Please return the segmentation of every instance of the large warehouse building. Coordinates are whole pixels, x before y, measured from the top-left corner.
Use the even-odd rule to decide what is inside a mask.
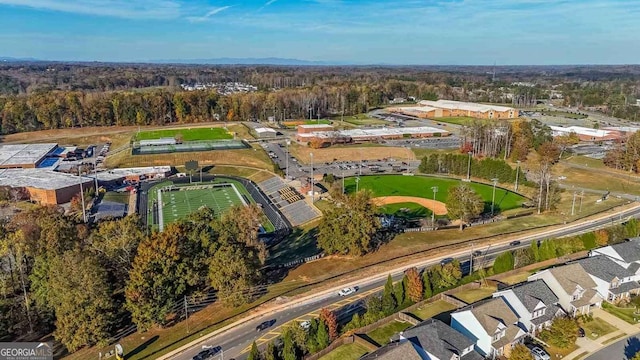
[[[558,126],[550,126],[553,136],[559,136],[568,135],[572,133],[576,134],[580,141],[587,142],[612,141],[621,139],[623,136],[622,132],[617,130],[603,129],[598,129],[588,128],[577,126],[562,127]]]
[[[383,140],[396,140],[406,138],[422,138],[450,136],[448,131],[433,127],[416,127],[394,128],[359,129],[345,130],[334,130],[330,125],[323,125],[320,131],[309,131],[309,128],[300,125],[296,136],[296,140],[302,143],[319,142],[325,144],[371,142]]]
[[[0,145],[0,169],[17,168],[36,168],[48,157],[46,156],[54,155],[58,149],[58,144],[52,143],[44,143],[40,144],[26,144]]]
[[[462,117],[471,117],[481,119],[513,119],[519,117],[519,111],[511,107],[464,102],[449,100],[438,100],[436,101],[424,100],[419,102],[419,106],[405,107],[397,107],[389,108],[389,111],[403,114],[421,118]]]
[[[75,195],[80,193],[80,182],[85,190],[94,186],[94,179],[87,177],[81,177],[49,170],[37,169],[2,169],[0,172],[0,186],[15,188],[24,188],[29,195],[30,200],[45,205],[53,205],[66,203],[70,201]]]

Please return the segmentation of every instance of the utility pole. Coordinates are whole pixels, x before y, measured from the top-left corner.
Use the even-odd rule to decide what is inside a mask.
[[[495,194],[497,182],[500,179],[494,178],[490,179],[493,183],[492,201],[491,210],[491,214],[492,218],[494,216],[495,198]]]
[[[85,206],[84,192],[83,189],[83,183],[82,179],[80,166],[78,166],[78,174],[80,182],[80,190],[82,206],[83,222],[86,223],[87,221]]]
[[[313,165],[313,153],[310,153],[310,157],[311,169],[310,167],[311,176],[310,181],[311,187],[312,205],[314,202],[314,179],[313,170],[314,172]]]
[[[581,193],[580,198],[579,213],[581,213],[582,209],[582,203],[584,195],[584,190],[582,190]]]
[[[290,144],[290,140],[286,140],[286,157],[285,155],[286,161],[286,177],[287,181],[289,177],[289,158],[290,156],[289,151],[288,149]]]
[[[515,187],[514,191],[518,192],[518,182],[519,178],[520,166],[521,161],[519,160],[517,160],[517,170],[515,183]]]
[[[471,151],[469,152],[468,153],[469,156],[468,161],[468,165],[467,178],[467,182],[470,182],[470,169],[472,153]]]
[[[574,216],[575,212],[574,211],[576,199],[576,191],[574,191],[573,194],[572,206],[571,211],[571,216]]]
[[[342,194],[345,194],[345,181],[344,170],[342,170]]]
[[[363,175],[362,174],[362,160],[360,160],[359,167],[359,176]]]
[[[433,199],[435,203],[436,195],[437,191],[438,193],[438,186],[433,186],[431,188],[433,192]],[[432,209],[432,227],[434,231],[435,229],[435,213]]]
[[[474,244],[475,243],[471,242],[471,246],[470,263],[470,267],[469,274],[472,274],[474,272],[473,265],[474,248]]]

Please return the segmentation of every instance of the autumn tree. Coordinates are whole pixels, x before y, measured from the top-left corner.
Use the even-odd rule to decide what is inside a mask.
[[[551,181],[551,168],[558,160],[560,151],[557,146],[557,145],[552,142],[545,142],[537,149],[538,159],[538,170],[537,172],[539,184],[538,199],[538,215],[544,210],[549,210],[551,207],[550,199]]]
[[[508,358],[510,360],[534,360],[534,358],[530,350],[525,345],[521,344],[517,344],[512,347],[511,352]]]
[[[571,132],[568,134],[554,137],[553,142],[558,148],[559,152],[558,156],[558,160],[561,159],[563,154],[573,145],[578,144],[580,140],[578,136],[575,132]]]
[[[49,268],[48,288],[49,292],[48,298],[54,310],[56,319],[56,329],[53,335],[72,352],[83,346],[103,343],[109,337],[111,328],[114,323],[113,315],[115,308],[107,274],[95,257],[85,254],[78,250],[66,252],[63,256],[53,258]]]
[[[415,303],[419,302],[423,297],[423,284],[422,280],[418,271],[414,266],[406,271],[406,275],[408,280],[408,285],[407,292],[409,299]]]
[[[431,284],[434,290],[441,290],[449,288],[457,284],[462,279],[462,274],[459,261],[455,260],[446,264],[439,264],[431,267],[429,273]]]
[[[136,250],[139,244],[145,236],[140,218],[136,215],[131,215],[118,220],[106,221],[100,222],[96,230],[91,233],[88,242],[92,250],[108,263],[109,270],[115,274],[117,279],[124,282],[126,279],[136,253]]]
[[[342,197],[343,202],[339,206],[335,206],[327,210],[318,228],[318,246],[324,250],[327,254],[349,254],[359,256],[371,251],[375,245],[375,236],[380,226],[375,207],[371,202],[371,196],[369,191],[361,191],[360,192]]]
[[[595,238],[597,246],[607,246],[609,241],[609,233],[604,229],[601,229],[594,231]]]
[[[337,318],[335,313],[323,307],[320,312],[319,318],[327,327],[329,336],[329,340],[332,341],[336,339],[339,335],[338,330],[338,325]]]
[[[463,230],[464,223],[470,221],[481,214],[484,208],[484,203],[481,197],[476,193],[466,184],[462,184],[451,188],[450,187],[447,199],[447,211],[449,216],[454,219],[459,219],[460,223],[460,231]]]
[[[568,348],[574,344],[577,338],[578,330],[578,325],[575,319],[568,317],[557,317],[553,319],[550,327],[542,331],[539,336],[544,341],[552,345],[562,349]]]

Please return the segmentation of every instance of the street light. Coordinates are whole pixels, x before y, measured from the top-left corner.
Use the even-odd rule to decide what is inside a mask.
[[[494,214],[495,198],[495,196],[496,186],[499,179],[495,178],[490,179],[493,183],[492,203],[491,208],[491,215],[493,218]]]
[[[438,193],[438,186],[433,186],[431,188],[433,192],[433,199],[435,203],[436,195],[437,191]],[[435,231],[435,213],[432,209],[432,227]]]
[[[290,140],[286,140],[286,157],[285,155],[286,161],[286,177],[288,181],[289,175],[289,158],[290,154],[289,153],[288,148],[290,144]]]
[[[521,161],[519,160],[517,160],[517,170],[515,183],[515,187],[514,191],[518,192],[518,183],[519,177],[520,165]]]
[[[469,183],[470,179],[470,169],[472,153],[473,152],[469,151],[468,154],[469,155],[468,162],[467,180]]]

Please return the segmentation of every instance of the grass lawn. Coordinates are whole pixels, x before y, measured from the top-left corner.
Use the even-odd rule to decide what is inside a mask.
[[[566,356],[578,348],[577,345],[574,344],[565,349],[558,348],[554,346],[550,345],[546,347],[544,347],[545,349],[549,354],[552,360],[553,359],[557,359],[562,358]]]
[[[439,300],[432,303],[427,304],[413,311],[412,314],[423,320],[429,319],[445,312],[451,311],[457,309],[454,305],[448,302],[441,300]]]
[[[455,153],[459,153],[459,150],[451,150],[437,149],[415,148],[411,148],[411,151],[415,154],[416,158],[416,159],[420,160],[426,156],[428,156],[432,154],[438,154]]]
[[[608,334],[617,330],[618,329],[607,322],[600,318],[595,317],[592,321],[584,322],[580,321],[580,325],[585,331],[586,336],[593,340],[595,340],[600,337]]]
[[[447,123],[458,125],[465,125],[472,121],[477,119],[470,117],[443,117],[439,118],[436,118],[432,119],[433,121]]]
[[[348,116],[340,117],[342,116],[331,117],[335,124],[341,124],[341,120],[344,119],[344,122],[358,126],[382,125],[389,124],[389,122],[379,119],[370,117],[365,114],[357,114],[352,116]]]
[[[129,204],[129,192],[106,192],[103,196],[103,201],[109,201],[124,204]]]
[[[432,199],[433,195],[431,188],[433,186],[438,186],[439,190],[436,194],[436,200],[446,203],[449,188],[459,185],[462,181],[455,179],[445,179],[432,177],[416,176],[388,175],[377,175],[373,176],[360,176],[359,189],[370,189],[374,197],[383,196],[412,196]],[[495,197],[497,209],[504,210],[519,208],[524,199],[522,196],[512,192],[497,188]],[[493,186],[475,183],[470,183],[470,187],[480,195],[485,202],[485,208],[490,208],[492,197]],[[356,187],[355,178],[347,178],[345,181],[345,189],[347,193],[354,192]]]
[[[320,119],[318,120],[305,120],[304,124],[309,125],[322,124],[327,125],[331,124],[331,121],[326,119]]]
[[[524,271],[522,272],[503,277],[498,276],[492,277],[506,284],[511,285],[523,282],[527,280],[527,279],[531,274],[532,273],[528,271]]]
[[[378,209],[381,213],[390,215],[394,215],[397,217],[408,219],[416,219],[430,217],[432,212],[428,209],[416,203],[407,202],[405,203],[400,203],[390,204],[378,207]]]
[[[370,351],[361,344],[355,342],[351,344],[346,344],[339,347],[334,350],[328,354],[320,358],[319,360],[356,360],[365,354],[366,354]]]
[[[561,181],[564,184],[584,188],[599,190],[603,192],[608,191],[633,194],[640,195],[640,180],[639,180],[627,173],[627,174],[607,169],[582,169],[573,167],[559,162],[553,169],[553,174],[557,176],[566,176],[566,179]]]
[[[182,136],[183,141],[217,140],[229,139],[233,139],[233,135],[227,132],[224,128],[216,127],[210,128],[191,128],[169,129],[151,130],[138,132],[135,136],[136,140],[148,140],[164,138],[172,138],[179,135]]]
[[[605,169],[614,170],[609,168],[604,164],[602,159],[596,159],[580,155],[576,155],[566,159],[560,162],[565,162],[577,165],[583,166],[587,166],[591,168]]]
[[[634,307],[624,308],[615,306],[609,303],[603,302],[603,309],[608,312],[631,324],[637,324],[640,318],[640,314],[636,314],[636,308]]]
[[[366,334],[380,345],[385,345],[390,342],[390,338],[394,335],[406,329],[412,325],[406,322],[394,321],[390,323],[375,329]]]
[[[454,293],[453,296],[469,304],[489,297],[498,289],[494,286],[488,286],[486,287],[482,287],[475,289],[470,289],[459,292]]]

